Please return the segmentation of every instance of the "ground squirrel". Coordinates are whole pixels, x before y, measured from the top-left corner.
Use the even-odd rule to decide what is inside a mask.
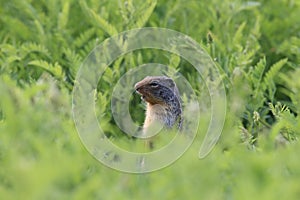
[[[145,121],[143,127],[143,132],[146,133],[149,127],[155,122],[159,122],[164,126],[170,128],[174,127],[174,125],[177,125],[177,128],[181,128],[182,122],[181,117],[182,113],[182,109],[181,105],[179,92],[177,87],[175,83],[172,79],[165,76],[148,76],[144,78],[144,79],[134,85],[136,92],[141,95],[143,100],[147,102],[146,115]]]

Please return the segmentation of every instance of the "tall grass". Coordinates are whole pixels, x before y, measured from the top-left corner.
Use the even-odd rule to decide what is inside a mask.
[[[1,5],[0,12],[0,154],[0,199],[280,199],[300,199],[300,164],[298,157],[300,150],[298,139],[300,132],[299,106],[300,98],[300,49],[300,2],[291,0],[279,0],[275,3],[267,0],[257,1],[227,0],[221,1],[185,1],[181,0],[169,1],[136,1],[132,0],[94,1],[57,0],[49,1],[10,1],[0,0]],[[105,167],[98,162],[86,151],[77,134],[71,115],[71,95],[75,77],[80,65],[93,48],[109,37],[125,30],[150,26],[170,28],[189,35],[202,45],[214,60],[222,73],[228,100],[228,111],[222,136],[212,153],[201,161],[197,157],[206,123],[201,123],[196,140],[190,149],[174,164],[162,170],[149,174],[139,175],[123,174]],[[136,141],[125,136],[113,121],[110,111],[110,102],[113,86],[125,72],[138,65],[149,62],[156,62],[172,66],[187,78],[201,100],[205,95],[205,86],[200,84],[200,79],[187,61],[162,51],[141,50],[119,58],[106,71],[98,88],[97,105],[101,113],[107,114],[99,116],[105,133],[111,140],[126,146],[134,145]],[[145,114],[136,95],[131,101],[130,111],[134,119],[140,124]],[[203,122],[207,122],[210,117],[203,114]]]

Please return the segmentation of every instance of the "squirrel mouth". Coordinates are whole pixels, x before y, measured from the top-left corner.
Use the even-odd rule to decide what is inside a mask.
[[[144,102],[146,97],[144,94],[143,94],[137,89],[136,90],[136,94],[137,92],[140,96],[141,94],[141,98]]]

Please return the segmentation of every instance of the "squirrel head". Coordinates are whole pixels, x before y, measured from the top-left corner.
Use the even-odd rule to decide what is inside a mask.
[[[175,98],[179,98],[179,93],[177,87],[175,83],[172,79],[165,76],[148,76],[141,80],[140,82],[136,83],[134,87],[137,92],[141,95],[143,100],[153,105],[155,104],[159,104],[163,105],[167,104],[172,101],[174,101]]]

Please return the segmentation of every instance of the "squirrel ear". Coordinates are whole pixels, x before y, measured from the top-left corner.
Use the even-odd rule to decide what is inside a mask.
[[[169,87],[174,88],[175,86],[175,82],[170,78],[165,79],[167,80]]]

